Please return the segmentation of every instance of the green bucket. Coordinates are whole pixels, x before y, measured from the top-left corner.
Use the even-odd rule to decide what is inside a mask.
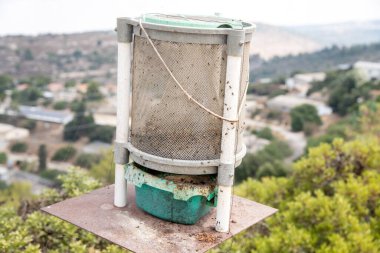
[[[202,217],[208,213],[215,204],[216,180],[214,175],[196,176],[178,175],[158,172],[147,169],[134,163],[126,165],[126,178],[128,182],[135,185],[136,197],[136,204],[139,208],[152,215],[161,219],[177,223],[186,224],[194,224]]]

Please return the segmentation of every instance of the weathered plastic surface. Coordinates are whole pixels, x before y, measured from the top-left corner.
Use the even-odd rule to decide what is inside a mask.
[[[219,17],[215,16],[191,16],[175,15],[159,14],[153,13],[155,14],[149,14],[143,15],[143,21],[154,24],[160,24],[167,25],[184,27],[201,28],[230,28],[241,29],[245,26],[242,21],[224,18]]]
[[[136,186],[136,203],[138,207],[150,214],[159,218],[173,222],[184,224],[194,224],[202,217],[209,212],[214,200],[216,189],[215,176],[206,175],[200,176],[192,176],[171,174],[153,171],[143,167],[134,163],[126,164],[126,180]]]
[[[199,219],[205,215],[210,211],[211,207],[206,198],[202,196],[194,196],[186,201],[174,199],[172,193],[155,188],[145,184],[140,187],[136,186],[135,188],[136,194],[136,205],[143,210],[152,215],[162,219],[177,223],[191,225],[196,223]]]

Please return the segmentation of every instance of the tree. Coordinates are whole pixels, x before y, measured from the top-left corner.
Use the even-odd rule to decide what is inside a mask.
[[[73,146],[69,145],[64,147],[63,147],[57,150],[54,154],[52,158],[52,160],[57,161],[67,161],[74,157],[76,153],[76,149]]]
[[[321,125],[323,123],[322,122],[315,107],[311,105],[307,104],[303,104],[292,109],[290,113],[291,117],[291,125],[292,131],[298,132],[304,130],[308,123],[309,124]]]
[[[63,110],[67,108],[68,104],[68,102],[66,101],[58,101],[53,104],[53,109],[58,110]]]
[[[30,49],[26,49],[23,54],[22,59],[26,61],[30,61],[34,59],[33,55]]]
[[[86,107],[85,103],[79,101],[76,108],[76,112],[72,121],[65,125],[63,135],[64,140],[72,141],[76,141],[77,140],[81,137],[86,136],[90,133],[95,126],[93,117],[91,114],[87,114],[86,111]]]
[[[42,97],[42,93],[41,92],[38,88],[34,87],[30,87],[22,91],[13,91],[12,96],[12,100],[18,102],[19,104],[32,105],[36,105],[37,100]]]
[[[13,84],[13,80],[11,76],[7,75],[0,75],[0,94],[3,94],[7,89],[11,89]]]
[[[93,165],[90,170],[90,174],[95,178],[101,181],[105,184],[110,184],[114,182],[114,168],[113,152],[110,150],[103,154],[103,155],[101,160]]]
[[[15,153],[23,153],[27,151],[28,147],[28,145],[24,142],[19,142],[21,141],[17,142],[16,142],[11,145],[11,151]]]
[[[377,136],[380,132],[380,105],[374,109],[370,109],[366,106],[360,109],[359,128],[351,129],[356,135],[354,139],[347,141],[336,139],[330,144],[322,144],[309,150],[308,154],[293,164],[293,170],[289,177],[265,177],[260,180],[248,179],[235,189],[235,194],[278,208],[279,212],[265,221],[265,225],[259,225],[234,238],[233,244],[227,242],[214,252],[319,252],[323,253],[332,252],[380,252],[380,152],[380,140]]]
[[[108,143],[112,143],[113,141],[114,136],[115,132],[115,127],[110,126],[106,126],[96,125],[94,129],[90,132],[89,131],[89,135],[88,135],[91,141],[95,141],[94,140],[105,142]]]
[[[81,252],[120,253],[126,251],[109,243],[94,235],[64,221],[52,216],[42,213],[39,209],[44,206],[89,192],[101,186],[100,182],[88,176],[89,175],[79,168],[72,168],[68,174],[59,176],[62,183],[62,190],[50,189],[38,196],[31,196],[30,185],[16,183],[5,189],[0,191],[0,202],[5,204],[0,205],[0,252],[28,252],[32,253],[43,252]]]
[[[88,169],[92,167],[94,164],[98,163],[101,158],[99,155],[92,154],[82,153],[77,158],[75,162],[75,166],[76,165],[80,167]]]
[[[270,128],[266,127],[260,130],[255,132],[254,134],[258,137],[264,139],[270,140],[270,141],[274,139],[274,137]]]
[[[42,171],[46,170],[47,166],[46,165],[47,156],[46,145],[43,144],[39,146],[38,155],[39,159],[39,163],[38,167],[40,171]]]
[[[275,140],[268,145],[263,149],[259,151],[255,154],[247,154],[243,159],[241,165],[240,164],[236,170],[235,175],[236,182],[240,182],[250,177],[260,178],[266,176],[277,176],[279,177],[288,175],[289,169],[284,165],[283,160],[292,154],[290,147],[284,142]]]
[[[76,85],[76,81],[74,80],[69,80],[65,82],[65,87],[67,88],[74,87]]]
[[[0,164],[5,164],[7,161],[7,154],[3,152],[0,152]]]
[[[99,83],[95,82],[96,81],[91,81],[88,85],[88,87],[86,95],[86,99],[92,101],[101,100],[103,97],[99,90]]]

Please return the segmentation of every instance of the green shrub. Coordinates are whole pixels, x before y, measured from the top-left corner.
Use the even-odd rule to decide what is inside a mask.
[[[15,142],[11,147],[11,151],[15,153],[23,153],[27,151],[28,147],[28,145],[26,143],[22,142]]]
[[[48,169],[49,170],[44,170],[39,173],[39,174],[41,177],[54,182],[57,184],[59,184],[61,181],[57,178],[61,175],[66,174],[63,172],[58,170]]]
[[[68,106],[68,102],[66,101],[58,101],[53,104],[53,109],[58,110],[63,110],[67,108]]]
[[[114,136],[115,132],[115,127],[109,126],[102,126],[98,125],[89,133],[89,137],[91,141],[93,141],[95,140],[104,142],[108,143],[112,143],[113,141]]]
[[[74,157],[76,153],[76,149],[73,146],[69,145],[70,146],[63,147],[57,150],[54,155],[53,154],[52,160],[57,161],[67,161]]]
[[[250,177],[260,178],[264,176],[277,176],[279,177],[288,175],[289,170],[283,161],[284,159],[292,154],[292,151],[288,145],[284,142],[275,140],[273,141],[263,149],[259,151],[255,154],[248,154],[244,157],[242,162],[236,170],[235,174],[236,182],[240,182]]]
[[[0,152],[0,164],[5,164],[7,161],[7,154],[3,152]]]
[[[303,131],[307,125],[308,124],[314,124],[315,126],[323,124],[322,123],[322,122],[315,107],[311,105],[307,104],[303,104],[292,109],[290,113],[291,117],[291,125],[292,131],[298,132],[299,131]]]
[[[25,128],[31,131],[35,129],[37,124],[37,122],[35,120],[31,119],[23,119],[21,120],[20,121],[19,126],[23,128]]]
[[[256,131],[255,135],[260,138],[270,140],[270,141],[274,139],[274,137],[270,128],[266,127],[258,131]]]
[[[76,165],[80,167],[89,169],[90,168],[95,164],[99,162],[101,158],[99,155],[82,153],[77,158],[75,162],[75,166]]]

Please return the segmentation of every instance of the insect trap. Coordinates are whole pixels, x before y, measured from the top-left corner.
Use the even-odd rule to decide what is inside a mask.
[[[246,152],[246,148],[242,140],[244,123],[244,105],[248,82],[250,45],[255,26],[250,23],[218,17],[149,14],[136,18],[117,18],[118,57],[117,104],[117,122],[115,146],[115,186],[103,189],[82,197],[81,205],[89,210],[97,208],[92,215],[101,223],[96,225],[63,215],[62,207],[47,211],[83,227],[120,245],[138,252],[151,252],[154,244],[158,252],[202,252],[212,247],[274,213],[275,209],[244,199],[232,196],[235,169],[240,163]],[[201,241],[206,231],[212,240]],[[113,193],[114,198],[112,206],[108,203]],[[108,208],[98,209],[107,202]]]

